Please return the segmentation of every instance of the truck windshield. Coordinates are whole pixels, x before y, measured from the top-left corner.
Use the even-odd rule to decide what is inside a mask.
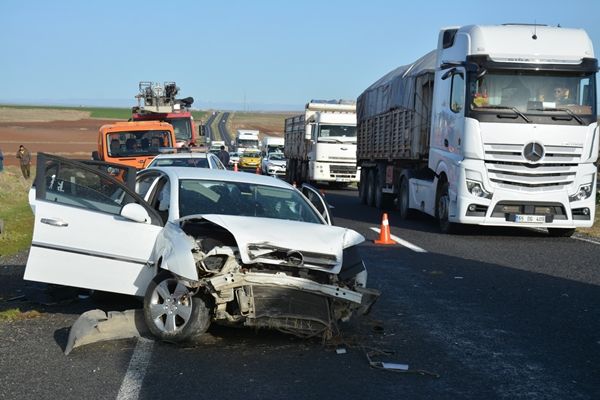
[[[177,141],[188,141],[191,139],[192,135],[190,123],[190,118],[165,118],[164,121],[172,125],[174,129],[175,136]]]
[[[577,115],[591,116],[596,114],[596,96],[595,77],[593,73],[561,73],[549,71],[488,71],[484,76],[471,82],[469,86],[470,111],[490,111],[494,113],[517,113],[544,115],[555,115],[559,112],[570,116]]]
[[[141,156],[156,155],[160,153],[160,148],[169,147],[173,147],[174,143],[171,143],[170,135],[170,131],[154,130],[147,131],[131,131],[111,132],[107,134],[106,141],[108,148],[108,155],[112,157],[134,157]]]
[[[319,140],[327,138],[333,138],[337,139],[342,138],[356,138],[356,126],[334,125],[319,125],[318,138]]]
[[[258,147],[258,140],[256,139],[238,139],[237,143],[238,147],[248,148],[251,147]]]

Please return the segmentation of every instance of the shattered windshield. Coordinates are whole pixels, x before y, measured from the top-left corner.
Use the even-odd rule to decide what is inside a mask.
[[[194,180],[188,179],[179,181],[179,217],[197,214],[218,214],[269,218],[300,221],[322,224],[323,223],[316,213],[300,193],[294,190],[240,182],[229,182],[205,180]]]
[[[564,111],[568,114],[583,115],[590,115],[595,114],[595,101],[596,97],[595,78],[593,73],[561,73],[549,71],[488,71],[484,76],[470,83],[470,109],[476,111],[487,111],[515,113],[538,113]]]

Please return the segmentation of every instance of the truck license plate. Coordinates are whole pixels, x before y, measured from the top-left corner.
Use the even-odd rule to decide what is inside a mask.
[[[545,223],[546,221],[546,216],[542,215],[521,215],[517,214],[516,216],[515,214],[515,222],[518,223]]]
[[[350,182],[350,178],[336,178],[336,182]]]

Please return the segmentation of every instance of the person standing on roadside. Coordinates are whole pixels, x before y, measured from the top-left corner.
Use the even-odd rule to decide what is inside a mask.
[[[22,145],[20,145],[18,150],[16,154],[16,158],[19,159],[22,173],[25,179],[29,179],[30,175],[30,171],[31,157],[29,150],[27,149]]]
[[[4,160],[3,154],[1,148],[0,150],[0,172],[4,171],[3,170],[3,158]]]
[[[229,164],[230,157],[228,152],[226,151],[224,146],[222,145],[218,154],[218,157],[219,159],[225,167],[226,168],[228,168]]]

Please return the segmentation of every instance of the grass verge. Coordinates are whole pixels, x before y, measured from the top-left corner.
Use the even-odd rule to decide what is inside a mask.
[[[29,189],[32,183],[32,179],[27,181],[22,176],[19,168],[12,166],[8,166],[0,174],[0,218],[4,223],[3,230],[0,236],[0,256],[12,255],[27,248],[31,244],[33,225],[33,215],[27,199]],[[32,177],[35,176],[35,171],[32,171]]]
[[[32,310],[23,312],[18,308],[13,308],[15,309],[10,309],[0,312],[0,322],[4,321],[5,322],[9,322],[30,319],[41,317],[41,313],[35,310]]]

